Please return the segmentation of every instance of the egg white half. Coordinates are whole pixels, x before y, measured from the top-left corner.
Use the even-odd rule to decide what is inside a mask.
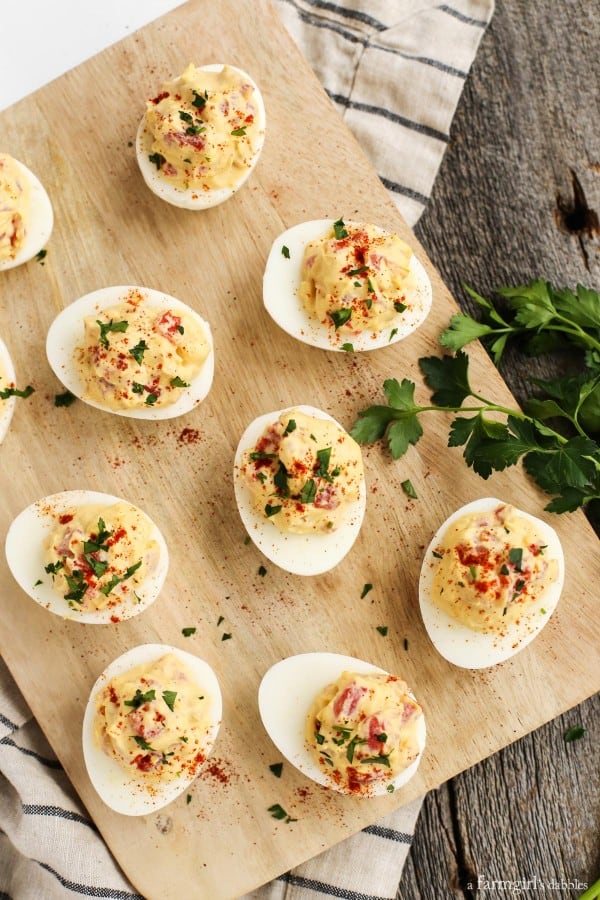
[[[39,179],[23,164],[17,160],[15,161],[30,185],[30,209],[23,244],[13,258],[0,260],[0,270],[7,270],[25,263],[34,257],[45,245],[49,239],[53,228],[53,210],[48,194]]]
[[[206,757],[210,754],[218,733],[222,717],[222,698],[218,680],[213,670],[204,660],[173,646],[158,644],[146,644],[134,647],[113,661],[98,678],[91,690],[83,721],[82,740],[85,765],[92,785],[105,804],[118,813],[131,816],[140,816],[154,812],[170,803],[188,787],[199,773],[190,778],[185,777],[163,784],[153,783],[150,789],[143,778],[132,778],[129,773],[99,747],[94,739],[95,697],[108,681],[142,664],[151,664],[167,654],[174,654],[191,669],[198,683],[209,699],[209,730],[204,747]]]
[[[431,600],[433,579],[437,561],[432,552],[440,543],[447,528],[458,519],[473,512],[493,510],[504,502],[495,498],[480,498],[458,509],[437,530],[425,553],[419,580],[419,599],[422,618],[429,637],[440,654],[451,663],[462,668],[477,669],[493,666],[510,658],[527,646],[546,625],[555,609],[563,588],[565,571],[563,551],[558,536],[552,527],[536,517],[519,509],[519,514],[534,524],[548,546],[547,556],[558,561],[558,577],[539,598],[528,613],[522,615],[520,623],[508,622],[505,634],[479,632],[464,625],[441,609]]]
[[[80,298],[69,305],[54,319],[48,332],[46,343],[46,352],[49,363],[56,376],[71,393],[91,406],[124,417],[155,420],[175,418],[189,412],[209,394],[214,374],[214,346],[209,323],[183,302],[159,291],[139,286],[112,286],[99,289]],[[142,293],[148,306],[162,308],[166,310],[182,310],[196,319],[201,325],[211,350],[199,373],[189,386],[181,389],[180,397],[174,402],[163,407],[145,406],[139,408],[122,410],[111,409],[96,401],[83,396],[85,388],[75,361],[75,349],[84,343],[84,317],[100,314],[105,309],[122,302],[131,290]]]
[[[4,372],[4,377],[0,379],[0,390],[4,389],[11,385],[16,383],[16,376],[13,364],[8,349],[2,339],[0,339],[0,372]],[[16,401],[16,397],[9,397],[5,400],[0,400],[0,443],[2,443],[7,432],[14,412]]]
[[[350,506],[342,523],[333,532],[320,534],[315,533],[299,534],[282,531],[254,508],[250,491],[241,471],[242,458],[244,451],[254,447],[266,428],[280,417],[286,410],[263,414],[253,421],[244,432],[236,450],[234,466],[234,490],[239,513],[250,537],[261,552],[276,565],[293,574],[310,576],[321,574],[337,566],[349,551],[357,538],[363,521],[366,505],[366,487],[364,478],[360,487],[360,495],[358,501]],[[329,420],[342,427],[335,419],[323,411],[310,406],[300,405],[293,407],[309,415]]]
[[[343,344],[351,344],[354,352],[373,350],[389,346],[407,337],[424,322],[430,310],[432,301],[432,287],[424,267],[413,252],[408,272],[414,277],[415,289],[409,296],[411,308],[398,315],[397,321],[381,331],[365,331],[354,334],[336,331],[333,326],[328,327],[307,312],[298,294],[301,282],[302,263],[306,246],[310,241],[324,237],[332,230],[333,220],[314,220],[301,223],[287,230],[274,241],[268,256],[263,279],[263,301],[266,310],[279,327],[297,340],[321,349],[345,352]],[[284,246],[289,252],[289,258],[283,253]]]
[[[307,716],[315,699],[324,687],[334,682],[346,671],[360,674],[387,673],[382,669],[360,659],[329,652],[309,652],[286,658],[275,664],[266,672],[259,687],[258,702],[262,722],[272,741],[287,760],[304,774],[321,785],[343,793],[335,782],[327,776],[317,763],[305,737]],[[420,716],[418,727],[419,756],[393,780],[374,784],[368,793],[359,796],[379,796],[389,794],[388,785],[393,783],[394,789],[399,789],[413,777],[419,765],[425,745],[426,737],[425,718]]]
[[[89,624],[110,624],[114,616],[121,620],[134,617],[148,608],[158,597],[167,575],[169,560],[168,550],[164,539],[158,528],[146,514],[139,510],[151,524],[151,539],[157,542],[159,558],[156,567],[136,589],[137,600],[133,592],[118,605],[95,611],[77,611],[53,588],[51,575],[44,571],[45,562],[44,551],[46,542],[57,526],[57,517],[63,512],[75,506],[90,504],[109,506],[118,502],[130,502],[108,494],[85,490],[74,490],[59,493],[40,499],[23,510],[11,523],[6,537],[5,550],[7,562],[13,576],[22,589],[43,608],[63,618]]]
[[[253,98],[256,102],[258,113],[256,118],[260,131],[255,153],[249,166],[242,174],[233,187],[205,190],[194,188],[185,190],[170,183],[161,175],[155,164],[150,161],[149,157],[152,153],[153,135],[148,131],[144,115],[139,125],[136,137],[136,155],[138,164],[146,185],[161,199],[177,207],[193,210],[202,210],[221,204],[239,190],[249,177],[255,167],[263,147],[266,122],[266,116],[263,98],[253,79],[244,71],[234,66],[229,66],[254,88]],[[219,72],[224,68],[223,64],[209,64],[197,67],[199,70]]]

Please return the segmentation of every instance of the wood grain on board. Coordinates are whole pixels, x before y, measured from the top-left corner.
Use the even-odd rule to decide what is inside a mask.
[[[364,450],[369,500],[363,530],[350,556],[331,573],[313,578],[291,576],[268,563],[248,545],[234,502],[231,474],[234,449],[247,422],[263,412],[302,403],[321,407],[349,428],[362,407],[380,401],[385,377],[416,380],[418,400],[427,400],[417,360],[438,351],[437,337],[455,308],[454,301],[393,206],[376,175],[265,0],[191,1],[0,114],[3,147],[39,175],[53,202],[56,221],[46,260],[3,273],[0,288],[0,334],[9,346],[20,384],[33,383],[37,392],[18,406],[2,450],[1,541],[14,515],[34,500],[63,489],[89,488],[122,496],[146,511],[166,535],[172,565],[156,605],[135,619],[111,626],[86,626],[49,615],[18,589],[4,564],[0,572],[1,653],[78,792],[126,874],[144,896],[232,897],[246,892],[451,777],[587,697],[599,687],[585,660],[592,647],[593,562],[580,548],[595,538],[583,515],[569,515],[554,523],[566,549],[567,583],[558,611],[540,637],[521,654],[490,671],[470,672],[451,667],[432,649],[418,614],[417,585],[422,553],[436,527],[453,509],[477,496],[496,495],[539,515],[546,501],[518,468],[481,481],[446,444],[450,417],[440,414],[425,420],[425,437],[401,461],[393,462],[381,446]],[[378,800],[356,800],[325,791],[285,765],[281,780],[268,769],[280,757],[260,724],[256,700],[259,679],[272,663],[294,653],[323,649],[358,656],[406,677],[426,711],[429,743],[417,776],[401,792]],[[224,698],[223,724],[212,757],[189,793],[155,815],[128,819],[111,812],[94,793],[84,768],[80,740],[84,704],[96,676],[112,659],[136,643],[172,643],[205,659],[219,676]],[[300,344],[279,330],[263,311],[261,293],[264,262],[275,236],[298,221],[343,215],[399,231],[429,270],[434,290],[433,311],[424,326],[408,340],[373,353],[357,355],[328,353]],[[45,361],[45,335],[54,315],[79,296],[109,284],[140,284],[177,296],[211,322],[217,365],[213,387],[204,403],[184,418],[155,423],[112,416],[78,403],[67,409],[54,408],[54,396],[62,390]],[[199,214],[169,207],[147,190],[136,165],[132,141],[147,97],[189,63],[230,62],[249,72],[261,88],[268,114],[264,153],[246,186],[225,205]],[[511,395],[481,347],[470,352],[472,383],[480,392],[511,404]],[[267,807],[280,803],[298,821],[288,824],[270,818]],[[578,653],[566,657],[559,650],[564,634],[577,635]],[[420,499],[409,501],[400,486],[409,477]],[[365,599],[359,597],[366,581],[375,586]],[[191,638],[181,636],[187,625],[198,629]]]

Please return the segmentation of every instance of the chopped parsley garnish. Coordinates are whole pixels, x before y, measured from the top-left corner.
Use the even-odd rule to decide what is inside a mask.
[[[474,582],[477,578],[477,571],[475,566],[471,565],[470,567],[469,565],[469,571],[472,579]]]
[[[221,640],[224,641],[228,640],[232,638],[232,633],[223,633]]]
[[[182,634],[184,637],[188,637],[196,633],[196,627],[184,627],[182,630]]]
[[[375,291],[375,289],[371,281],[370,277],[368,277],[367,280],[368,291],[372,293],[376,292]]]
[[[141,339],[136,346],[129,350],[130,356],[131,354],[139,365],[143,364],[142,363],[144,354],[148,347],[145,341]]]
[[[187,123],[192,123],[193,121],[193,116],[189,113],[183,110],[179,110],[179,115],[182,121],[183,121]]]
[[[224,617],[223,615],[219,615],[217,622],[217,627],[224,621]]]
[[[114,575],[108,583],[100,588],[101,593],[107,597],[117,585],[125,581],[133,575],[142,564],[142,558],[138,562],[127,568],[125,572],[122,576]]]
[[[500,574],[506,576],[510,574],[510,570],[506,564],[503,564],[500,569]]]
[[[346,752],[346,757],[349,763],[352,763],[353,761],[355,749],[357,745],[366,743],[366,740],[358,737],[358,735],[356,735],[349,741]]]
[[[332,448],[328,447],[317,451],[318,466],[315,470],[315,475],[322,477],[327,477],[330,460],[331,456]]]
[[[388,632],[388,626],[377,626],[376,630],[383,636],[387,636]]]
[[[348,342],[342,344],[341,349],[346,352],[354,352],[354,348],[352,343]]]
[[[342,308],[344,309],[334,310],[328,313],[334,324],[336,330],[341,327],[350,320],[352,312],[352,308]]]
[[[158,395],[152,392],[151,392],[147,394],[147,395],[144,402],[146,405],[153,405],[157,402],[158,398]]]
[[[580,725],[576,726],[572,726],[565,731],[563,736],[565,743],[569,743],[580,739],[584,736],[585,732],[585,728]]]
[[[432,551],[432,555],[436,558],[438,559],[442,559],[443,558],[443,554],[438,552],[439,551]]]
[[[398,332],[398,328],[393,328],[390,333],[390,335],[388,341],[389,342],[393,339]]]
[[[419,499],[413,485],[409,479],[408,479],[400,483],[403,489],[407,496],[413,499]]]
[[[234,136],[245,136],[246,134],[246,130],[247,126],[241,126],[231,131],[231,135]]]
[[[274,777],[280,778],[282,773],[283,766],[283,762],[280,762],[269,765],[270,771],[276,776]]]
[[[45,566],[44,569],[46,573],[54,575],[61,569],[64,567],[64,563],[62,561],[58,561],[55,563],[50,563]]]
[[[258,574],[260,577],[264,577],[267,573],[267,568],[266,570],[265,566],[261,565],[258,570]]]
[[[522,566],[523,548],[518,547],[514,547],[509,549],[509,559],[510,563],[514,566],[517,571],[522,571]]]
[[[192,800],[192,796],[191,794],[187,794],[186,797],[186,804],[188,805],[190,804]]]
[[[286,245],[282,245],[281,252],[284,257],[284,258],[289,259],[290,257],[290,253],[289,249]]]
[[[44,260],[47,254],[47,249],[41,249],[36,255],[35,257],[36,261],[40,262]]]
[[[284,437],[291,433],[296,429],[297,425],[295,420],[293,419],[289,419],[284,432],[283,435]]]
[[[161,154],[156,152],[149,155],[148,158],[151,163],[155,164],[157,170],[161,168],[164,163],[166,162],[166,158]]]
[[[125,319],[119,322],[115,322],[111,319],[108,323],[103,323],[98,320],[96,322],[100,329],[99,343],[103,346],[108,349],[109,343],[107,335],[112,332],[119,333],[124,333],[127,329],[129,324]]]
[[[275,804],[267,808],[273,818],[280,820],[285,819],[286,823],[289,823],[297,821],[297,819],[290,817],[280,804]]]
[[[64,600],[72,601],[81,604],[88,587],[87,583],[84,581],[83,574],[80,570],[73,570],[72,575],[65,575],[65,577],[69,590],[64,596]]]
[[[95,559],[91,554],[84,554],[85,559],[96,578],[101,578],[104,574],[108,567],[108,561],[99,560]]]
[[[131,736],[141,749],[146,750],[154,751],[154,749],[143,737],[136,735]]]
[[[162,692],[162,697],[165,703],[171,711],[174,711],[174,705],[177,694],[177,692],[175,691],[166,690]]]
[[[276,454],[272,453],[268,453],[261,451],[252,451],[249,455],[250,459],[254,461],[261,460],[268,460],[276,458]]]
[[[151,689],[144,693],[143,694],[138,687],[133,698],[124,701],[124,705],[137,709],[147,702],[155,700],[155,690]]]
[[[280,460],[278,469],[273,479],[274,484],[282,496],[289,497],[288,474],[285,465]]]
[[[183,381],[179,376],[176,376],[170,380],[169,384],[173,387],[185,388],[190,386],[188,382]]]
[[[365,583],[362,590],[360,597],[363,600],[372,589],[373,587],[372,583]]]
[[[12,387],[7,388],[0,390],[0,399],[5,400],[11,397],[15,397],[27,399],[34,391],[34,388],[30,385],[22,390]]]
[[[307,504],[315,502],[316,492],[316,482],[312,479],[308,479],[303,486],[300,495],[300,499],[303,504]]]
[[[132,392],[136,394],[142,394],[144,391],[144,386],[141,384],[137,382],[133,381],[132,384]]]
[[[265,506],[264,510],[267,517],[271,517],[277,514],[281,511],[282,507],[281,505],[272,505],[268,502]]]
[[[395,311],[400,313],[406,310],[407,306],[401,302],[399,301],[394,301],[394,304],[393,304]]]
[[[193,96],[192,105],[199,110],[202,110],[206,104],[208,98],[208,94],[206,90],[203,95],[200,94],[194,90],[192,90]]]
[[[345,226],[344,222],[341,218],[333,223],[333,227],[334,233],[336,239],[341,240],[349,236]]]
[[[390,765],[389,758],[387,755],[380,755],[378,756],[370,757],[366,757],[360,760],[361,764],[377,764],[387,766],[389,769]]]
[[[77,400],[76,396],[69,391],[63,392],[65,393],[55,395],[54,400],[54,407],[67,407],[73,404]]]
[[[357,268],[350,270],[347,274],[351,277],[356,276],[360,274],[363,274],[369,271],[369,268],[366,264]]]
[[[386,790],[387,792],[392,793],[395,791],[395,787],[393,783],[391,783],[387,785]]]
[[[104,520],[100,517],[99,517],[97,526],[98,530],[96,537],[91,536],[83,542],[83,546],[84,554],[90,554],[95,552],[108,550],[108,545],[107,541],[111,537],[113,532],[107,530]]]

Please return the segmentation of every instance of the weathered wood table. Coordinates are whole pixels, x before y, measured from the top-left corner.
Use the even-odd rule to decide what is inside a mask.
[[[600,133],[598,125],[600,23],[589,0],[561,4],[548,0],[501,0],[478,53],[454,121],[450,142],[429,207],[415,230],[456,298],[473,312],[460,285],[467,284],[487,297],[499,285],[520,285],[540,276],[556,285],[600,287],[598,214],[600,210]],[[404,900],[506,896],[509,886],[490,883],[530,881],[528,896],[578,897],[582,891],[568,883],[595,881],[600,875],[600,699],[598,695],[430,793],[424,803],[411,853],[397,895]],[[545,359],[526,360],[511,353],[501,368],[511,390],[521,402],[531,391],[530,376],[547,377],[558,374]],[[567,745],[563,736],[567,727],[578,724],[586,728],[584,739]],[[565,644],[564,654],[578,653],[576,645]],[[598,655],[588,664],[599,667]]]

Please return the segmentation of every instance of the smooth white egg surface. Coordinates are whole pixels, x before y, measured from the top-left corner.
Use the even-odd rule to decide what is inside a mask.
[[[209,173],[216,163],[216,156],[226,157],[230,155],[229,142],[246,138],[243,124],[238,128],[233,128],[232,110],[227,98],[220,104],[231,120],[221,138],[216,134],[211,121],[207,121],[202,107],[198,108],[198,98],[203,99],[204,93],[192,93],[195,99],[192,105],[185,102],[186,91],[189,87],[188,81],[178,93],[173,87],[174,98],[184,109],[172,111],[165,153],[177,146],[182,149],[180,168],[192,172],[191,178],[186,177],[182,183],[176,183],[173,177],[168,177],[169,161],[152,147],[155,140],[145,114],[139,125],[136,138],[136,158],[143,177],[150,190],[163,200],[175,206],[191,210],[203,210],[220,204],[233,196],[248,179],[258,161],[264,142],[266,116],[263,98],[256,84],[248,74],[237,67],[220,64],[210,64],[197,67],[190,66],[179,79],[164,86],[175,86],[193,72],[221,73],[225,69],[236,74],[253,91],[247,108],[251,110],[252,130],[257,129],[246,151],[243,164],[237,167],[222,186],[205,181],[194,175],[206,149],[205,168]],[[205,107],[210,108],[211,98],[208,94]],[[163,92],[157,92],[158,99],[163,96]]]
[[[21,161],[15,160],[16,165],[29,189],[29,204],[24,217],[24,224],[25,230],[23,242],[13,257],[0,259],[0,270],[7,270],[27,262],[37,255],[44,247],[50,237],[53,227],[53,209],[48,194],[39,179]]]
[[[381,330],[346,331],[337,329],[332,320],[322,321],[307,311],[299,295],[305,250],[309,242],[324,237],[331,232],[334,224],[332,220],[316,220],[300,223],[287,230],[274,241],[268,256],[263,279],[263,300],[266,310],[279,327],[298,340],[321,349],[345,352],[357,352],[383,348],[406,338],[425,321],[432,304],[432,288],[425,269],[413,252],[410,258],[405,300],[406,309],[399,313]],[[357,266],[359,281],[368,277],[369,266]],[[373,227],[378,234],[387,235],[382,229]],[[347,222],[348,226],[357,226],[357,223]]]
[[[99,677],[91,690],[83,721],[82,740],[85,765],[93,787],[107,806],[122,815],[137,816],[149,814],[169,804],[191,784],[212,750],[222,720],[222,698],[218,680],[213,670],[204,660],[173,646],[158,644],[147,644],[134,647],[113,661]],[[97,708],[103,706],[103,692],[110,685],[125,685],[130,693],[121,709],[125,712],[126,727],[134,733],[134,753],[139,754],[132,769],[126,768],[102,746],[103,731]],[[139,672],[155,671],[161,660],[174,657],[181,665],[181,673],[171,664],[175,677],[170,681],[159,682],[154,678],[139,678]],[[194,758],[185,766],[175,751],[161,753],[153,748],[165,745],[176,748],[184,730],[187,741],[180,746],[192,748]],[[202,719],[195,719],[188,709],[180,714],[178,708],[184,698],[183,687],[192,695],[202,713]],[[158,762],[154,775],[145,767],[148,760]],[[116,692],[109,687],[110,695],[117,704]]]
[[[494,498],[480,498],[458,509],[439,528],[425,552],[419,583],[420,610],[429,637],[440,654],[453,664],[464,668],[479,669],[505,661],[526,647],[545,626],[557,605],[563,587],[565,570],[562,547],[554,529],[541,519]]]
[[[134,617],[148,608],[158,598],[167,574],[169,558],[166,544],[160,530],[142,510],[115,496],[93,491],[75,490],[62,492],[40,499],[23,510],[12,522],[7,533],[5,548],[7,562],[13,576],[22,589],[43,608],[61,617],[89,624],[108,624]],[[124,513],[100,535],[106,523],[98,521],[116,507]],[[80,530],[79,512],[88,515],[92,528]],[[125,552],[132,552],[132,573],[124,578],[129,568]],[[128,535],[135,532],[142,545],[129,540]]]
[[[251,539],[266,557],[283,569],[293,574],[309,576],[323,573],[338,565],[350,550],[358,535],[363,521],[366,505],[366,488],[363,474],[358,486],[359,496],[355,502],[349,503],[338,526],[333,530],[325,532],[297,533],[281,530],[255,506],[243,469],[243,455],[255,446],[267,428],[278,420],[281,415],[295,408],[309,416],[325,420],[344,430],[335,419],[323,411],[311,406],[302,405],[261,415],[248,426],[241,437],[235,454],[234,471],[234,488],[237,506],[243,523]]]
[[[307,718],[315,699],[326,686],[337,681],[345,671],[364,675],[377,674],[388,674],[382,669],[357,658],[328,652],[311,652],[288,657],[273,665],[265,674],[260,684],[258,697],[259,709],[263,724],[272,741],[287,760],[309,778],[324,786],[346,794],[345,790],[319,766],[306,738]],[[374,782],[368,789],[361,793],[352,793],[352,796],[382,796],[405,785],[416,773],[425,746],[426,734],[425,718],[421,713],[416,725],[416,736],[418,744],[418,757],[391,781]],[[341,742],[347,736],[341,734]]]
[[[78,299],[65,308],[52,322],[46,339],[46,353],[52,370],[67,389],[90,406],[125,417],[156,420],[173,418],[188,413],[204,400],[210,391],[214,374],[214,347],[209,323],[182,301],[156,290],[135,286],[112,286],[99,289]],[[117,343],[129,334],[119,328],[121,324],[138,312],[164,320],[164,334],[153,333],[148,341],[131,340],[128,349]],[[153,393],[152,382],[159,375],[164,380],[170,367],[176,373],[179,366],[192,364],[196,373],[187,381],[176,377]],[[182,326],[175,324],[180,321],[188,321],[198,336],[192,339]],[[116,315],[121,321],[113,321],[106,311],[124,308],[129,312]],[[150,403],[162,392],[166,401],[165,405]],[[100,326],[100,336],[89,336],[95,322]],[[145,369],[136,368],[138,360]],[[137,348],[142,348],[141,354],[135,355]],[[131,330],[136,327],[132,319]],[[119,406],[122,401],[129,406]]]
[[[0,444],[4,440],[10,424],[14,411],[16,400],[15,396],[9,396],[2,400],[2,391],[15,384],[16,378],[14,367],[7,347],[4,342],[0,338]]]

